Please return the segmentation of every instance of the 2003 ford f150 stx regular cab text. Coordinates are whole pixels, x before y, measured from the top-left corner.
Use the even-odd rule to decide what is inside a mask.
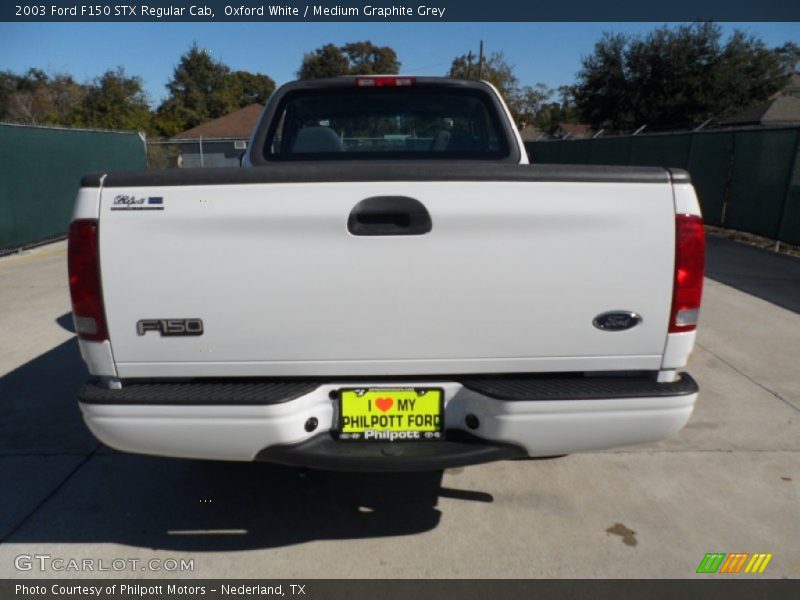
[[[74,318],[83,356],[93,377],[78,394],[87,427],[104,443],[125,451],[179,457],[273,462],[329,469],[394,470],[436,469],[517,457],[548,456],[659,440],[683,428],[690,416],[699,390],[684,368],[693,345],[702,289],[704,238],[697,199],[686,172],[656,168],[530,165],[508,110],[496,90],[485,83],[450,79],[373,76],[297,82],[283,86],[269,99],[240,167],[87,174],[77,197],[69,240],[69,272]]]

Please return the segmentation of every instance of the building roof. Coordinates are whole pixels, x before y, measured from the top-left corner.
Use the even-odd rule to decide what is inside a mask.
[[[591,128],[588,124],[576,123],[560,123],[557,128],[564,136],[569,135],[569,137],[578,138],[583,138],[591,136],[593,132]]]
[[[789,82],[783,91],[784,95],[791,96],[800,96],[800,73],[794,73],[790,78]]]
[[[257,124],[263,109],[262,105],[255,103],[216,119],[207,122],[178,134],[172,138],[176,140],[187,139],[196,139],[201,137],[205,139],[248,139],[254,130]]]
[[[531,124],[527,124],[519,131],[523,141],[535,141],[539,139],[547,139],[548,137],[546,133],[536,126]]]
[[[728,125],[776,125],[800,123],[800,98],[791,96],[780,96],[768,101],[751,107],[729,118],[721,120],[721,124]]]

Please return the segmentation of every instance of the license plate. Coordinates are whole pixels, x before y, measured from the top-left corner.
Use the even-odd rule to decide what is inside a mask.
[[[343,440],[387,442],[404,441],[436,441],[444,438],[443,390],[439,388],[364,388],[360,389],[341,389],[339,396],[339,424],[338,439]]]

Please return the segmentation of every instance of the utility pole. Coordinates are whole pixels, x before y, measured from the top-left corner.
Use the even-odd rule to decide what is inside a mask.
[[[468,52],[467,59],[467,71],[466,78],[469,79],[471,78],[471,74],[472,62],[474,58],[474,55],[471,50]]]
[[[478,80],[482,80],[483,62],[483,58],[484,54],[483,47],[483,40],[480,40],[479,51],[478,75]]]

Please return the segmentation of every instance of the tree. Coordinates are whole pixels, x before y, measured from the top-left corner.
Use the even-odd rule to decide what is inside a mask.
[[[800,46],[793,42],[786,42],[781,46],[774,49],[774,51],[778,57],[781,63],[781,70],[790,74],[800,72]]]
[[[507,63],[502,52],[492,53],[488,58],[484,58],[482,65],[479,69],[478,58],[470,52],[454,58],[448,73],[449,77],[474,80],[481,79],[494,85],[502,94],[512,111],[518,114],[520,105],[519,91],[519,82],[513,70],[513,66]]]
[[[212,119],[218,118],[255,102],[264,103],[275,88],[275,82],[266,75],[250,73],[246,71],[233,71],[225,64],[216,60],[205,50],[194,44],[189,51],[181,56],[179,64],[175,67],[172,78],[166,85],[169,95],[158,109],[156,120],[158,128],[163,134],[171,136]]]
[[[784,86],[797,60],[797,47],[791,43],[775,49],[768,49],[761,40],[737,30],[726,41],[722,40],[721,28],[715,24],[705,23],[672,28],[662,27],[642,36],[606,33],[596,45],[592,54],[583,58],[574,91],[575,104],[579,116],[596,128],[630,130],[645,124],[652,128],[673,127],[731,115],[755,103],[765,100]]]
[[[144,131],[152,131],[152,117],[140,77],[127,77],[122,66],[114,70],[109,70],[86,86],[86,91],[81,103],[77,108],[74,124],[89,127],[99,128]]]
[[[538,115],[542,112],[547,105],[547,101],[553,96],[554,91],[546,85],[542,83],[538,83],[535,87],[525,86],[516,92],[518,116],[520,123],[535,123]]]
[[[520,124],[533,124],[545,133],[553,133],[559,124],[575,122],[576,118],[575,108],[572,96],[572,88],[568,86],[561,86],[556,89],[550,88],[544,84],[540,83],[532,88],[527,85],[520,90],[519,98]]]
[[[254,103],[264,104],[275,89],[275,82],[269,76],[261,74],[256,74],[245,71],[235,71],[230,74],[230,80],[229,84],[235,100],[240,108],[247,106]]]
[[[544,83],[538,83],[534,87],[528,86],[520,87],[518,78],[514,72],[514,67],[507,62],[503,52],[494,52],[479,65],[479,59],[472,51],[454,58],[447,76],[457,78],[487,81],[496,87],[503,97],[515,121],[518,125],[534,123],[541,127],[539,123],[541,113],[546,109],[548,100],[556,93]],[[548,124],[547,130],[552,129]]]
[[[338,46],[327,44],[309,53],[304,54],[303,60],[297,73],[298,79],[315,79],[348,75],[379,74],[394,74],[399,73],[400,63],[394,50],[390,47],[374,45],[370,40],[358,42],[354,42]]]
[[[68,125],[72,124],[75,109],[85,94],[85,87],[75,82],[71,76],[63,74],[49,75],[39,69],[30,69],[22,76],[9,71],[0,72],[0,119],[22,122]]]
[[[312,52],[304,54],[301,66],[297,73],[298,79],[318,79],[349,74],[349,65],[347,59],[343,54],[339,48],[332,44],[327,44]]]
[[[373,44],[369,41],[347,43],[341,48],[350,64],[350,74],[358,75],[377,74],[398,74],[400,69],[400,63],[394,50],[387,46],[380,47]]]
[[[236,106],[231,98],[227,84],[231,69],[222,63],[213,59],[208,52],[193,44],[189,51],[181,56],[179,64],[175,67],[172,78],[166,86],[170,96],[158,108],[159,126],[166,134],[171,135],[231,112]]]

